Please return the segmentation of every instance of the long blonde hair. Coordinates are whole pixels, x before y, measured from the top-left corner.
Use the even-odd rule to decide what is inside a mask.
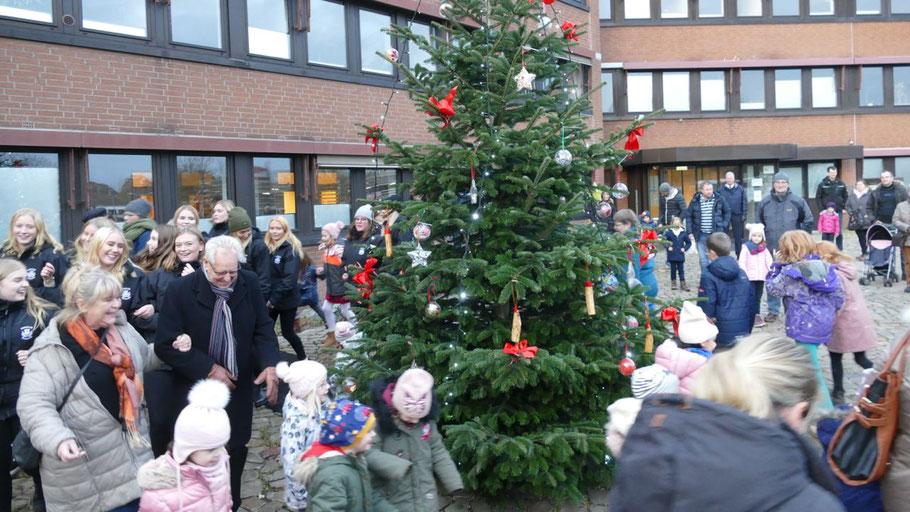
[[[854,258],[840,251],[834,243],[827,241],[822,241],[817,243],[816,250],[822,260],[828,263],[835,265],[842,262],[850,262],[854,261]]]
[[[154,229],[158,234],[158,245],[154,251],[150,251],[147,245],[135,258],[134,263],[147,273],[149,273],[159,268],[164,268],[170,271],[175,266],[175,262],[177,258],[174,248],[174,244],[176,237],[177,227],[165,224],[160,224]]]
[[[802,230],[792,230],[784,233],[779,240],[779,250],[777,256],[777,262],[785,264],[795,263],[804,259],[808,256],[816,253],[816,243],[810,234]]]
[[[285,241],[289,242],[292,247],[294,256],[299,257],[303,252],[303,248],[301,243],[297,237],[293,234],[287,221],[284,217],[278,216],[270,218],[268,226],[270,227],[272,222],[276,222],[280,224],[285,234],[277,241],[273,242],[270,235],[265,236],[267,246],[270,253],[274,253],[276,249],[280,247]]]
[[[86,227],[91,226],[95,227],[96,231],[103,227],[107,227],[117,229],[116,224],[110,219],[106,217],[98,217],[91,219],[84,224],[82,230],[73,243],[74,257],[74,263],[80,263],[84,261],[86,256],[86,251],[82,245],[81,239]],[[92,236],[94,238],[94,232]]]
[[[43,329],[46,325],[47,310],[56,308],[57,306],[37,296],[31,286],[28,286],[24,300],[27,314],[34,319],[33,329],[39,327]],[[16,259],[8,258],[0,258],[0,281],[4,280],[12,273],[18,270],[26,271],[25,265]]]
[[[176,228],[178,218],[183,211],[188,211],[194,215],[196,223],[195,222],[195,227],[198,227],[200,219],[199,211],[193,206],[189,204],[184,204],[176,209],[172,219],[172,223]]]
[[[33,218],[37,232],[34,246],[38,251],[46,244],[51,244],[55,252],[64,253],[64,248],[47,229],[43,216],[37,209],[27,207],[18,209],[11,217],[9,225],[9,230],[7,238],[3,244],[2,251],[4,255],[20,257],[28,248],[20,250],[16,241],[13,230],[17,220],[24,215],[28,215]]]
[[[110,271],[118,280],[122,285],[123,273],[123,268],[129,258],[129,246],[121,230],[116,227],[102,227],[97,231],[93,237],[84,261],[85,264],[98,266],[103,269],[100,257],[100,251],[104,243],[110,236],[115,235],[119,236],[124,242],[124,247],[123,252]]]
[[[788,338],[767,334],[744,337],[730,350],[717,354],[709,360],[697,377],[693,392],[695,397],[729,405],[754,417],[778,421],[778,410],[804,402],[814,403],[818,395],[819,387],[808,351]]]
[[[77,302],[80,300],[87,304],[92,304],[99,300],[121,296],[122,285],[118,277],[96,265],[82,264],[71,268],[67,273],[63,281],[63,291],[65,299],[64,307],[57,315],[58,326],[62,327],[79,317],[81,313]]]

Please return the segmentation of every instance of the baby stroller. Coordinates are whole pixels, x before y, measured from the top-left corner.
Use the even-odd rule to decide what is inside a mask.
[[[876,276],[884,276],[883,285],[890,288],[897,279],[898,248],[894,245],[894,238],[898,231],[894,226],[887,224],[874,224],[867,231],[867,237],[868,256],[866,260],[863,275],[860,279],[860,285],[866,285],[875,280]]]

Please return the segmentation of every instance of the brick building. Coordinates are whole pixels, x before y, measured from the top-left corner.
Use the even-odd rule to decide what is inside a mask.
[[[332,1],[328,0],[0,0],[0,181],[0,237],[5,237],[10,212],[27,204],[43,211],[54,234],[70,240],[81,230],[80,217],[91,206],[107,206],[118,216],[129,199],[144,197],[154,202],[156,219],[165,222],[179,204],[191,203],[207,218],[215,201],[227,197],[248,209],[261,229],[272,215],[285,215],[305,242],[315,243],[321,224],[339,219],[349,221],[362,200],[387,197],[410,173],[375,160],[356,123],[378,124],[392,91],[398,90],[385,119],[385,131],[398,140],[427,142],[426,116],[411,102],[391,66],[375,54],[396,46],[409,66],[428,57],[392,40],[380,30],[392,23],[404,24],[415,18],[414,30],[425,35],[436,31],[430,21],[441,21],[437,0]],[[583,0],[564,0],[554,4],[560,18],[590,25],[571,58],[583,64],[575,82],[580,89],[596,81],[600,35],[595,6],[586,6]],[[600,125],[600,97],[596,98],[591,126]]]
[[[629,205],[638,211],[650,208],[657,213],[657,184],[667,181],[682,188],[687,201],[693,196],[698,179],[720,179],[731,170],[750,192],[750,200],[768,192],[773,174],[781,169],[791,176],[791,188],[808,199],[814,210],[815,187],[832,164],[840,169],[842,179],[850,185],[858,176],[877,184],[882,169],[889,169],[910,184],[910,0],[600,0],[599,9],[605,131],[624,124],[640,113],[665,109],[641,140],[642,152],[626,162],[620,178],[631,186]]]

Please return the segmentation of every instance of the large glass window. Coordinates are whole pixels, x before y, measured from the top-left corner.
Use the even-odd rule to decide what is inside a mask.
[[[652,73],[628,73],[627,78],[627,86],[628,112],[651,112],[653,109],[653,94]]]
[[[82,28],[139,37],[147,37],[146,3],[144,0],[82,0]]]
[[[724,0],[698,0],[698,16],[702,18],[713,17],[723,17],[724,13]]]
[[[602,72],[601,75],[602,84],[601,88],[602,108],[603,113],[614,113],[614,89],[613,72]]]
[[[171,0],[170,9],[170,17],[171,37],[173,42],[216,48],[222,48],[221,13],[221,0]]]
[[[772,16],[799,16],[800,12],[800,0],[773,0],[772,5]]]
[[[611,4],[612,0],[599,0],[599,19],[612,19],[612,13]]]
[[[700,74],[700,89],[701,111],[722,111],[726,110],[726,91],[723,71],[702,71]]]
[[[881,0],[856,0],[856,15],[862,15],[881,14]]]
[[[740,110],[761,110],[765,108],[765,95],[764,70],[743,70],[741,73],[740,96]]]
[[[832,15],[835,13],[834,6],[834,0],[809,0],[809,9],[810,15]]]
[[[891,13],[896,14],[910,14],[910,0],[891,0]]]
[[[897,157],[894,159],[895,163],[895,176],[903,179],[903,181],[905,186],[910,185],[910,157]]]
[[[802,108],[801,98],[801,69],[779,69],[775,71],[775,107],[778,109],[783,109]]]
[[[737,16],[742,17],[751,17],[762,16],[762,0],[737,0]]]
[[[212,208],[217,201],[227,198],[226,167],[226,157],[214,156],[176,156],[178,179],[178,204],[189,204],[195,207],[200,213],[200,230],[207,231],[211,229],[211,220]]]
[[[345,20],[345,12],[344,5],[324,0],[311,0],[310,31],[307,36],[308,63],[318,64],[346,68],[347,64]]]
[[[808,182],[809,186],[808,193],[808,197],[812,198],[816,198],[816,191],[819,184],[827,175],[827,168],[835,165],[833,162],[826,162],[822,163],[808,163]]]
[[[867,181],[876,183],[880,182],[881,173],[884,169],[884,162],[882,158],[863,158],[863,179]]]
[[[895,66],[893,70],[894,104],[897,105],[910,105],[910,66]]]
[[[121,154],[89,154],[88,158],[89,176],[89,188],[90,204],[94,207],[103,207],[107,209],[112,219],[119,223],[123,221],[124,208],[127,203],[138,198],[142,198],[154,204],[153,190],[152,159],[151,155]]]
[[[796,194],[805,197],[805,193],[803,187],[803,168],[799,166],[788,167],[782,166],[778,170],[787,174],[789,178],[790,190]]]
[[[366,200],[384,200],[397,193],[397,173],[396,169],[380,168],[365,168]]]
[[[688,18],[688,0],[661,0],[661,18]]]
[[[284,59],[290,59],[290,38],[287,7],[285,0],[247,0],[248,34],[249,53],[252,54]]]
[[[859,94],[859,106],[864,107],[884,105],[884,91],[883,86],[884,82],[883,75],[883,68],[879,67],[863,67],[860,69],[861,77],[861,86]]]
[[[417,63],[431,70],[435,69],[429,53],[421,48],[416,43],[408,41],[409,64],[410,68],[414,69]],[[416,22],[412,24],[411,30],[417,35],[425,37],[430,44],[433,44],[431,37],[431,29],[430,25]]]
[[[391,39],[390,35],[382,31],[391,25],[391,16],[361,9],[359,12],[360,32],[361,70],[369,72],[387,74],[392,74],[392,65],[381,57],[391,45]]]
[[[830,108],[837,107],[837,92],[835,80],[835,73],[833,68],[811,69],[812,108]]]
[[[48,23],[52,23],[53,12],[52,0],[0,0],[0,16],[16,18]]]
[[[650,0],[624,0],[624,15],[625,19],[648,19],[651,17],[650,10]]]
[[[326,224],[340,220],[347,225],[351,220],[351,200],[350,169],[321,168],[317,171],[316,182],[316,192],[314,208],[314,227],[318,229]]]
[[[58,154],[52,153],[0,153],[0,181],[4,184],[0,189],[0,240],[5,240],[8,234],[9,221],[16,210],[25,206],[32,207],[42,212],[48,231],[61,241],[61,209],[59,187]]]
[[[295,229],[296,200],[295,181],[290,158],[253,157],[253,178],[255,209],[255,222],[258,228],[263,232],[267,231],[270,219],[275,216],[282,216],[287,220],[291,228]]]
[[[678,111],[690,111],[689,94],[689,72],[664,72],[662,77],[663,83],[663,106],[665,110],[669,112]]]

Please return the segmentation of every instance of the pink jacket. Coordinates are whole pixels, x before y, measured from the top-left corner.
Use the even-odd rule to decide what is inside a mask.
[[[834,267],[844,292],[844,304],[834,317],[833,332],[830,342],[826,345],[829,351],[839,353],[848,353],[871,350],[877,346],[877,338],[875,328],[868,308],[858,281],[858,272],[851,262],[840,262]]]
[[[762,251],[756,254],[751,254],[746,244],[744,244],[741,250],[738,262],[740,267],[744,270],[749,281],[765,281],[773,260],[770,249],[766,248]]]
[[[821,233],[840,235],[840,220],[838,214],[828,214],[826,210],[819,214],[818,229]]]
[[[232,502],[230,483],[230,472],[227,454],[224,450],[219,461],[212,466],[204,467],[188,462],[178,465],[169,452],[143,465],[137,475],[138,484],[143,490],[139,508],[140,512],[227,512],[231,510]]]
[[[703,366],[707,363],[708,359],[701,355],[686,350],[679,347],[673,339],[668,339],[661,344],[657,349],[655,355],[655,363],[666,368],[679,377],[680,381],[680,390],[681,394],[689,395],[697,377]]]

